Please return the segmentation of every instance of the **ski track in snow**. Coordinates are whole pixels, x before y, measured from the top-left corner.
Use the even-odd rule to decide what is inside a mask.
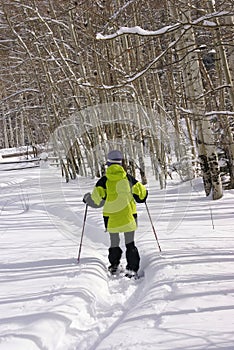
[[[0,231],[1,245],[0,268],[0,350],[130,350],[183,350],[211,350],[234,350],[234,287],[233,280],[234,246],[233,241],[234,193],[230,190],[221,201],[213,202],[203,196],[200,180],[195,180],[192,188],[190,183],[176,185],[172,182],[166,191],[159,191],[155,183],[150,186],[148,203],[162,249],[160,255],[144,206],[139,206],[139,226],[136,238],[141,257],[141,268],[145,273],[144,278],[134,281],[123,278],[108,278],[106,268],[109,239],[103,228],[101,210],[89,209],[85,231],[80,264],[76,261],[84,213],[83,194],[91,189],[96,180],[79,178],[66,184],[55,170],[26,170],[19,171],[0,173]],[[123,265],[127,262],[123,254]]]

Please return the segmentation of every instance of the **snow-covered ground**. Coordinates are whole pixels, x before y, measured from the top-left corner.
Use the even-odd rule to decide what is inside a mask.
[[[182,184],[170,181],[166,190],[161,190],[153,179],[148,186],[149,192],[148,205],[158,236],[162,251],[160,255],[144,204],[138,205],[139,215],[139,227],[135,239],[141,256],[141,268],[144,272],[144,278],[134,281],[123,278],[110,279],[106,273],[109,238],[104,231],[101,211],[89,208],[86,225],[80,263],[76,264],[85,208],[82,202],[83,194],[91,189],[96,180],[79,178],[66,184],[57,169],[35,168],[12,171],[0,171],[0,240],[1,244],[0,267],[0,350],[161,350],[189,350],[234,349],[234,241],[233,234],[234,212],[234,190],[225,192],[224,198],[216,202],[204,197],[200,179]]]

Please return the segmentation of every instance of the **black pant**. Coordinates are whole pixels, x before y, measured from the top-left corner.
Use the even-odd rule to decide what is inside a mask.
[[[133,240],[133,242],[127,243],[126,246],[126,256],[127,264],[126,269],[129,270],[137,272],[139,268],[140,260],[140,258],[138,250]],[[122,255],[122,249],[118,246],[116,247],[110,247],[109,249],[109,253],[108,258],[111,265],[113,266],[113,265],[117,266],[120,264],[120,260]]]

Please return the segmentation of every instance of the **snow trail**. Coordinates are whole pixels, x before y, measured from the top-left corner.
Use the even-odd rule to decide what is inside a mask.
[[[139,206],[139,227],[135,238],[141,257],[141,268],[145,273],[144,279],[134,281],[123,278],[111,279],[107,276],[109,236],[104,231],[101,210],[89,209],[85,232],[80,264],[76,261],[84,213],[83,194],[91,189],[96,180],[81,178],[66,184],[54,170],[50,173],[39,169],[24,169],[6,173],[0,171],[0,233],[1,243],[0,266],[0,350],[120,350],[144,350],[148,349],[171,350],[214,350],[233,350],[234,338],[234,303],[233,264],[234,260],[233,223],[234,191],[228,191],[222,200],[213,203],[203,196],[199,180],[179,185],[172,181],[166,191],[160,191],[155,182],[151,182],[148,204],[156,229],[162,250],[160,255],[144,206]],[[127,263],[123,254],[122,264]],[[126,249],[121,240],[122,250]],[[210,214],[212,210],[213,224]]]

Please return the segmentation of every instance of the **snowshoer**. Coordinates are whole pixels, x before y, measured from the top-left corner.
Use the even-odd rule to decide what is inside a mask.
[[[134,241],[134,237],[137,226],[137,215],[136,202],[141,203],[145,203],[148,193],[144,185],[142,184],[129,174],[127,174],[123,167],[123,154],[118,150],[111,150],[108,154],[106,173],[97,182],[92,192],[84,194],[83,202],[92,207],[97,208],[103,206],[103,215],[105,227],[110,236],[110,245],[108,257],[110,264],[111,264],[108,269],[113,275],[117,272],[122,254],[122,250],[119,245],[120,243],[120,238],[119,233],[124,231],[126,249],[127,271],[126,276],[130,277],[135,274],[136,274],[139,268],[140,260],[139,253]]]

